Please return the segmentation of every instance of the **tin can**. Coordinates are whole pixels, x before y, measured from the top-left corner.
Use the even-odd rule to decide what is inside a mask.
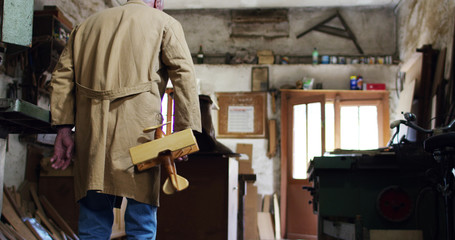
[[[323,57],[322,55],[322,59],[321,63],[324,64],[329,64],[330,60],[329,62],[329,56],[328,55],[324,55]]]
[[[363,78],[362,76],[358,76],[356,82],[356,86],[357,84],[356,89],[359,90],[363,90]]]
[[[368,58],[368,64],[375,64],[376,63],[375,59],[376,58],[372,56]]]
[[[339,59],[338,63],[341,64],[346,64],[346,58],[342,56],[340,56]]]
[[[354,75],[350,77],[350,90],[357,90],[357,76]]]

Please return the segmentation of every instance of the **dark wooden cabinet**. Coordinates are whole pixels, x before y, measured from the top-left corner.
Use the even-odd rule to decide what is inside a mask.
[[[56,65],[70,35],[72,28],[71,23],[64,19],[59,10],[53,11],[35,11],[33,19],[33,38],[32,47],[29,51],[29,60],[28,69],[26,73],[27,80],[23,88],[23,93],[24,99],[32,103],[37,104],[41,96],[48,97],[48,91],[47,89],[50,82],[50,77]]]
[[[232,240],[236,239],[237,231],[238,187],[238,161],[234,158],[220,154],[200,154],[192,154],[189,161],[176,164],[178,174],[188,179],[190,185],[186,190],[170,195],[161,194],[160,201],[160,206],[158,209],[158,220],[157,239],[164,240],[180,240],[184,239],[201,240],[211,239],[224,240],[222,239]],[[166,174],[162,174],[162,180],[167,177]]]

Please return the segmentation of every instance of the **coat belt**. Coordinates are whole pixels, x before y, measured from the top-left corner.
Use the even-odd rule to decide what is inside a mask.
[[[111,100],[145,92],[150,91],[154,88],[156,83],[149,81],[150,82],[140,83],[134,86],[126,87],[121,88],[112,90],[95,90],[85,87],[78,83],[76,83],[78,93],[89,98],[103,100]]]

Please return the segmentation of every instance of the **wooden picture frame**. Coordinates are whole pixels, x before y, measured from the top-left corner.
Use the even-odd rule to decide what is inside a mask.
[[[256,91],[268,91],[269,81],[269,69],[266,65],[261,67],[252,67],[251,74],[251,89],[253,92]]]
[[[220,108],[218,112],[218,138],[265,138],[266,134],[266,112],[267,92],[237,92],[235,93],[217,93],[218,104]]]

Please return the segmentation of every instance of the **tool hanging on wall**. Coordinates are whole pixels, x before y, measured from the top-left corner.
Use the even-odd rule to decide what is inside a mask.
[[[176,159],[195,152],[199,150],[196,140],[191,129],[188,129],[171,134],[166,136],[161,128],[164,125],[169,124],[167,123],[147,128],[142,131],[145,133],[150,132],[155,130],[155,140],[130,148],[130,155],[133,163],[140,172],[160,164],[164,166],[169,176],[165,181],[163,185],[163,192],[167,194],[172,194],[177,191],[181,191],[185,189],[189,186],[188,180],[177,174],[177,172],[174,161]]]
[[[297,39],[302,37],[313,30],[340,37],[352,40],[356,47],[359,52],[359,53],[364,54],[363,50],[357,42],[356,38],[354,34],[338,11],[336,13],[325,20],[319,23],[307,30],[297,35]],[[344,29],[331,26],[325,24],[335,19],[336,18],[338,18],[342,25],[343,25]]]

